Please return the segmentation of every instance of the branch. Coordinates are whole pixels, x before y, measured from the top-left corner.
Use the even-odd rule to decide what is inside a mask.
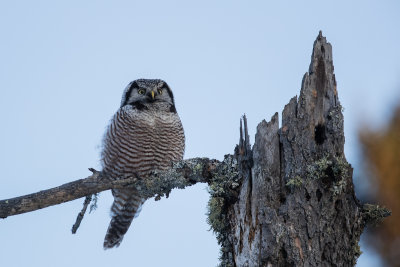
[[[136,177],[131,177],[118,180],[112,180],[102,174],[102,173],[92,169],[93,174],[86,178],[78,180],[56,187],[31,194],[0,201],[0,218],[5,218],[9,216],[20,214],[59,204],[87,196],[111,189],[129,187],[136,187],[144,198],[150,198],[156,195],[156,200],[160,199],[164,195],[168,196],[172,189],[177,188],[183,188],[200,182],[204,182],[208,183],[211,178],[218,176],[228,176],[237,169],[232,160],[226,160],[233,156],[227,155],[224,161],[220,162],[216,160],[205,158],[195,158],[181,161],[173,164],[172,168],[165,172],[154,172],[152,176],[145,179],[140,179]]]
[[[93,195],[87,195],[85,199],[82,210],[78,214],[76,221],[71,230],[73,235],[74,234],[75,234],[80,225],[80,224],[83,219],[86,212],[87,208],[91,201]]]

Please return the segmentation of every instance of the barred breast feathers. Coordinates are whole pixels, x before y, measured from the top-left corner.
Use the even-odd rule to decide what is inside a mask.
[[[123,106],[113,117],[104,137],[102,159],[103,170],[110,175],[124,176],[130,174],[134,171],[138,174],[145,175],[154,168],[161,170],[170,167],[171,161],[177,161],[183,159],[184,147],[184,131],[179,117],[177,113],[165,112],[156,112],[151,110],[145,111],[139,111],[129,106]],[[117,180],[120,177],[112,177]]]

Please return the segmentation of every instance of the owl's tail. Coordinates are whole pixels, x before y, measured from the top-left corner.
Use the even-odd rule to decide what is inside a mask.
[[[103,245],[105,250],[107,249],[119,246],[125,234],[129,228],[133,219],[138,216],[140,212],[142,204],[144,203],[144,199],[139,196],[138,192],[134,189],[120,189],[118,190],[112,190],[114,198],[113,204],[111,208],[111,216],[112,218],[107,231]]]

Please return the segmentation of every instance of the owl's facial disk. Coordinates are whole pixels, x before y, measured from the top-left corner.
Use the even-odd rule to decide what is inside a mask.
[[[162,87],[137,87],[136,92],[132,91],[131,96],[129,99],[128,104],[138,101],[145,103],[153,103],[158,101],[163,102],[171,103],[172,104],[170,97],[168,94],[167,89]]]
[[[160,80],[141,79],[133,81],[126,89],[121,105],[122,106],[127,105],[131,105],[137,107],[144,105],[148,106],[158,102],[163,102],[172,106],[174,106],[173,94],[168,85],[164,81]]]

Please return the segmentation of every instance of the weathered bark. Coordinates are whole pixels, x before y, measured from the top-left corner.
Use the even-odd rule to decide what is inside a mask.
[[[160,173],[153,173],[152,177],[141,179],[134,177],[118,180],[111,180],[103,176],[102,173],[92,169],[93,175],[86,178],[75,181],[50,189],[41,191],[36,193],[0,201],[0,218],[5,218],[10,216],[28,212],[54,205],[66,202],[103,191],[115,188],[134,186],[138,189],[143,197],[148,198],[155,196],[157,200],[164,195],[168,195],[173,188],[183,188],[194,184],[198,182],[208,182],[211,178],[219,176],[220,180],[227,176],[234,176],[236,172],[235,168],[227,158],[222,162],[205,158],[194,158],[175,163],[170,170]]]
[[[366,222],[387,216],[389,212],[376,206],[362,206],[355,196],[352,179],[352,167],[347,163],[344,153],[343,113],[338,97],[332,59],[332,48],[320,32],[314,44],[309,71],[304,75],[299,100],[295,96],[285,107],[282,114],[282,127],[279,129],[279,120],[277,112],[269,122],[263,121],[258,125],[254,147],[250,148],[246,128],[241,134],[240,142],[235,154],[239,165],[239,179],[241,185],[235,195],[228,192],[217,193],[211,189],[212,198],[209,205],[210,222],[222,247],[221,254],[221,266],[354,266],[360,253],[358,242]],[[212,186],[217,187],[219,181],[213,181]]]

